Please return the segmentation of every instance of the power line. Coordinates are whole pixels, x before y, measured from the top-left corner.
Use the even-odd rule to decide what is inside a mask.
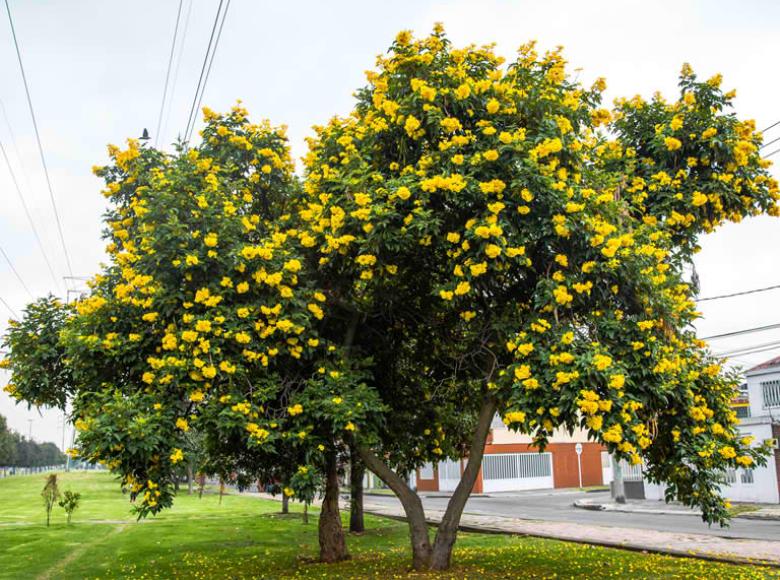
[[[765,348],[750,351],[742,352],[738,353],[737,356],[744,356],[762,353],[776,350],[780,349],[780,346],[773,346]],[[722,355],[716,355],[716,357],[721,358],[731,358],[731,356],[727,354]]]
[[[775,285],[771,286],[744,291],[734,293],[715,296],[703,298],[697,298],[696,301],[699,302],[728,298],[739,296],[746,295],[763,292],[771,290],[780,289],[780,285]]]
[[[0,301],[11,314],[14,318],[18,319],[19,317],[18,315],[2,297],[1,295],[0,297]]]
[[[715,335],[704,337],[700,340],[710,340],[746,334],[768,330],[780,328],[780,323],[777,323],[764,326],[752,328],[736,331]]]
[[[226,6],[222,18],[212,53],[209,62],[201,93],[198,99],[198,103],[196,109],[196,114],[193,119],[193,123],[190,129],[190,134],[186,140],[189,141],[197,120],[197,114],[201,109],[202,100],[206,89],[206,85],[208,81],[218,45],[220,40],[226,17],[230,4],[231,0],[227,0]]]
[[[31,214],[24,197],[2,141],[0,141],[0,151],[1,152],[6,164],[17,194],[24,210],[27,220],[32,230],[39,248],[56,287],[58,284],[57,279],[47,254],[43,245],[42,240],[36,227]]]
[[[780,120],[779,120],[765,128],[761,131],[762,133],[767,131],[778,125],[780,125]]]
[[[22,278],[2,246],[0,246],[0,252],[9,266],[11,270],[18,280],[31,299],[35,299],[32,293]]]
[[[780,341],[773,341],[741,347],[736,348],[714,354],[718,356],[735,355],[740,355],[745,353],[742,351],[752,351],[756,349],[762,349],[767,347],[776,346],[780,346]]]
[[[184,134],[185,142],[189,142],[195,124],[197,119],[197,107],[202,95],[205,90],[205,86],[208,79],[207,68],[210,73],[211,64],[209,63],[213,62],[213,53],[215,53],[217,45],[214,41],[218,26],[221,35],[222,26],[219,23],[221,13],[224,0],[220,0],[218,8],[212,28],[209,41],[205,55],[195,94],[188,117],[188,120]],[[227,12],[227,7],[222,15],[222,24],[224,24],[224,17]],[[215,47],[212,52],[212,45]],[[229,7],[230,0],[227,2]]]
[[[26,75],[24,68],[19,45],[8,0],[5,0],[5,4],[11,29],[13,39],[16,53],[24,85],[26,97],[32,120],[37,143],[43,169],[48,188],[49,195],[57,226],[59,236],[65,257],[69,273],[72,275],[72,269],[70,257],[64,237],[61,221],[55,200],[47,165],[35,115]]]
[[[764,159],[766,159],[779,152],[780,152],[780,149],[777,149],[773,151],[764,156]]]
[[[155,136],[155,147],[158,146],[161,128],[169,82],[178,32],[182,9],[183,0],[179,0],[178,10],[176,20],[173,38],[170,51],[165,80],[164,89]]]
[[[166,134],[173,104],[173,99],[181,65],[183,59],[183,55],[186,43],[193,3],[193,0],[189,0],[181,40],[176,58],[176,65],[171,86],[171,95],[168,101],[166,109],[165,118],[161,134],[161,138]]]
[[[777,138],[776,138],[763,144],[759,149],[759,150],[764,148],[778,141],[780,141],[780,137],[779,137]]]

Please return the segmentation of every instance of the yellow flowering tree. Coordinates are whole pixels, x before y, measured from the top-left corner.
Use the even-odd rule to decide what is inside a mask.
[[[587,89],[568,78],[560,51],[537,55],[532,43],[522,47],[516,60],[507,64],[488,47],[453,49],[440,28],[421,41],[402,32],[358,94],[354,112],[319,129],[307,160],[307,178],[298,216],[317,246],[321,271],[331,280],[344,311],[356,313],[357,345],[375,355],[371,384],[385,405],[385,431],[355,434],[364,461],[398,496],[409,518],[415,568],[448,568],[462,510],[475,481],[492,417],[497,411],[511,428],[530,434],[541,449],[555,429],[582,428],[622,459],[645,464],[648,478],[667,482],[670,496],[701,508],[706,520],[723,522],[728,516],[717,488],[726,467],[746,467],[762,461],[766,451],[738,438],[729,404],[735,384],[690,329],[697,315],[683,269],[701,232],[746,215],[777,212],[777,187],[756,152],[761,137],[722,109],[729,104],[715,82],[699,83],[685,71],[680,102],[620,103],[614,112],[599,107],[602,81]],[[409,468],[445,456],[468,456],[468,464],[431,544],[419,499],[402,477]]]
[[[131,140],[127,149],[109,148],[113,163],[95,170],[106,182],[105,194],[113,204],[105,220],[110,264],[91,283],[91,295],[80,301],[61,335],[77,387],[73,404],[81,457],[102,462],[119,475],[141,515],[157,512],[173,503],[175,473],[186,458],[188,432],[197,429],[207,470],[225,479],[238,472],[240,485],[278,475],[290,481],[299,467],[323,474],[325,499],[320,519],[321,560],[334,561],[348,557],[338,510],[338,459],[345,435],[366,422],[375,406],[363,384],[360,360],[343,356],[343,344],[331,344],[319,334],[328,308],[327,290],[321,290],[305,254],[310,242],[286,212],[297,187],[283,130],[250,123],[239,105],[225,116],[207,111],[202,145],[169,156]],[[311,500],[311,488],[301,485],[301,496]],[[22,360],[19,351],[13,349],[10,361]],[[339,404],[323,404],[339,396]]]

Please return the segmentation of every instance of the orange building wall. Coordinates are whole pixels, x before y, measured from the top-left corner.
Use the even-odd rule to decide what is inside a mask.
[[[575,449],[576,443],[551,443],[545,449],[552,454],[553,462],[553,479],[555,488],[579,487],[577,456]],[[605,449],[598,443],[587,442],[582,444],[583,450],[581,457],[582,481],[583,486],[603,485],[601,462],[601,452]],[[485,454],[538,452],[538,449],[528,444],[496,444],[488,443],[485,449]],[[438,470],[434,467],[434,479],[421,479],[417,470],[417,490],[423,492],[434,492],[439,491],[438,478]],[[483,493],[483,485],[482,470],[481,467],[471,493]],[[461,474],[465,466],[466,460],[462,460],[461,465]]]
[[[553,461],[554,488],[575,487],[579,486],[577,459],[575,448],[576,443],[550,443],[545,450],[552,453]],[[604,448],[597,443],[588,442],[582,443],[583,451],[581,458],[582,474],[582,486],[602,485],[601,452]],[[528,444],[491,444],[486,446],[485,454],[537,452],[538,449]],[[481,491],[482,487],[481,471],[476,487]]]

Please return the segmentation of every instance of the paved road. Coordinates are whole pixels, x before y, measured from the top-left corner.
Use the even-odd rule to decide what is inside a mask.
[[[768,521],[734,518],[730,528],[710,527],[701,521],[699,516],[687,514],[669,515],[595,511],[573,508],[574,500],[586,498],[594,500],[609,497],[607,492],[586,493],[578,492],[526,492],[514,494],[497,494],[486,497],[475,496],[469,499],[465,509],[467,514],[499,516],[560,522],[573,522],[587,524],[686,533],[709,534],[723,537],[768,540],[780,540],[780,521]],[[424,508],[442,510],[446,508],[447,497],[423,497]],[[366,504],[399,505],[395,497],[368,495],[365,499]]]

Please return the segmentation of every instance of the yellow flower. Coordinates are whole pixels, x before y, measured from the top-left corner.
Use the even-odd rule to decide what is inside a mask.
[[[487,160],[490,161],[494,161],[498,159],[499,155],[497,151],[495,150],[488,150],[483,153],[483,157]]]
[[[565,305],[573,301],[573,297],[565,286],[560,285],[555,288],[553,292],[555,299],[558,304]]]
[[[249,289],[249,285],[247,281],[239,283],[240,284],[236,285],[236,289],[237,293],[242,294],[248,292]]]
[[[602,371],[608,368],[612,365],[612,358],[607,355],[597,354],[593,357],[593,364],[596,369]]]
[[[195,327],[197,331],[202,332],[207,332],[211,331],[211,322],[206,320],[200,320],[196,323]]]
[[[181,430],[185,432],[189,431],[189,426],[188,422],[184,419],[182,418],[178,418],[176,422],[176,427]]]
[[[287,408],[288,412],[290,416],[295,416],[300,414],[303,412],[303,408],[301,404],[296,404]]]
[[[216,247],[218,243],[218,238],[217,234],[212,232],[207,234],[203,239],[205,245],[209,247]]]
[[[702,132],[701,137],[703,139],[708,139],[716,135],[717,133],[717,128],[713,127],[709,127],[709,128]]]
[[[413,115],[409,115],[405,121],[404,128],[407,134],[412,138],[416,138],[417,132],[421,124],[419,120],[414,117]]]
[[[500,105],[499,101],[494,98],[493,98],[488,101],[486,108],[488,113],[491,114],[495,114],[500,109]]]
[[[348,422],[345,426],[345,430],[350,431],[356,431],[357,428],[356,427],[352,422]]]
[[[490,258],[495,258],[500,255],[502,251],[501,247],[494,244],[489,244],[485,249],[486,255]]]
[[[682,145],[681,141],[673,137],[665,137],[664,142],[668,151],[674,151],[680,149]]]
[[[396,192],[396,194],[399,198],[403,200],[407,200],[411,195],[410,191],[407,187],[403,186],[398,188]]]
[[[697,207],[701,206],[707,203],[708,199],[707,195],[706,195],[698,191],[694,191],[692,199],[692,204]]]
[[[530,365],[520,365],[514,369],[514,373],[516,380],[520,381],[529,378],[531,374]]]
[[[612,388],[619,389],[623,388],[625,381],[625,376],[621,374],[616,374],[610,376],[609,386]]]
[[[184,456],[182,450],[178,448],[175,448],[173,452],[170,456],[170,461],[174,464],[181,462],[184,458]]]
[[[461,281],[455,289],[454,294],[459,296],[466,294],[470,291],[470,284],[466,281]]]
[[[360,265],[365,267],[374,265],[376,262],[376,256],[368,254],[364,255],[356,256],[355,262]]]

